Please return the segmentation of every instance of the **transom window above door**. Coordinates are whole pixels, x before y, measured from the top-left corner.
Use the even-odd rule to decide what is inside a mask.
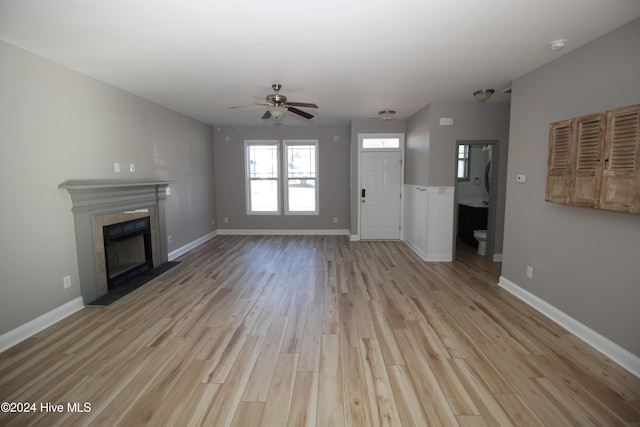
[[[400,148],[400,137],[362,137],[362,148],[366,150],[367,149],[396,149]]]

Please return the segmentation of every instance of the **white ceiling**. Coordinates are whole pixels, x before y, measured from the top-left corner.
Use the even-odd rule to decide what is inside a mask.
[[[289,101],[316,102],[321,108],[311,122],[290,114],[282,120],[290,125],[347,123],[351,120],[372,117],[381,109],[394,109],[403,120],[431,102],[473,101],[472,91],[483,88],[497,89],[492,102],[510,99],[501,92],[514,79],[640,16],[639,0],[326,0],[322,1],[288,0],[271,1],[261,0],[156,0],[0,0],[0,39],[212,125],[258,125],[273,122],[260,120],[263,110],[240,112],[227,107],[253,103],[272,92],[270,84],[280,82]],[[560,38],[569,40],[567,48],[553,53],[547,43]]]

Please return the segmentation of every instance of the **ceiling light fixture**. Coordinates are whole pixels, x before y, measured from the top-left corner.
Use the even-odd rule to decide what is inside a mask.
[[[276,105],[272,106],[269,106],[267,109],[271,114],[274,119],[278,119],[282,118],[282,117],[287,110],[287,107]]]
[[[549,43],[549,48],[553,51],[557,51],[561,50],[566,46],[567,42],[567,40],[563,39],[558,39]]]
[[[478,90],[473,92],[473,94],[477,101],[482,102],[484,102],[490,99],[495,91],[494,89],[481,89],[483,90]]]
[[[392,110],[383,110],[378,112],[379,117],[383,120],[389,120],[393,118],[396,113],[396,111]]]

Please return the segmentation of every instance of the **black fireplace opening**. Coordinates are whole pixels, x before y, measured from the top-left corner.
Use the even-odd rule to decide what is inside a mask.
[[[150,217],[145,217],[102,227],[103,231],[108,291],[118,287],[153,268],[150,221]]]

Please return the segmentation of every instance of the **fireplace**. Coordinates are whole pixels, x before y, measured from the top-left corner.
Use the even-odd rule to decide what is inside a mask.
[[[105,259],[107,285],[110,290],[127,282],[152,269],[153,265],[151,237],[150,216],[142,218],[118,223],[103,227],[103,235]]]
[[[166,189],[171,181],[149,180],[129,180],[125,181],[111,180],[71,180],[60,184],[59,188],[67,190],[71,197],[74,220],[81,294],[86,305],[107,294],[113,289],[123,289],[129,287],[129,283],[123,286],[125,282],[137,283],[135,276],[147,276],[146,270],[156,271],[168,263],[167,240],[164,203],[166,198]]]

